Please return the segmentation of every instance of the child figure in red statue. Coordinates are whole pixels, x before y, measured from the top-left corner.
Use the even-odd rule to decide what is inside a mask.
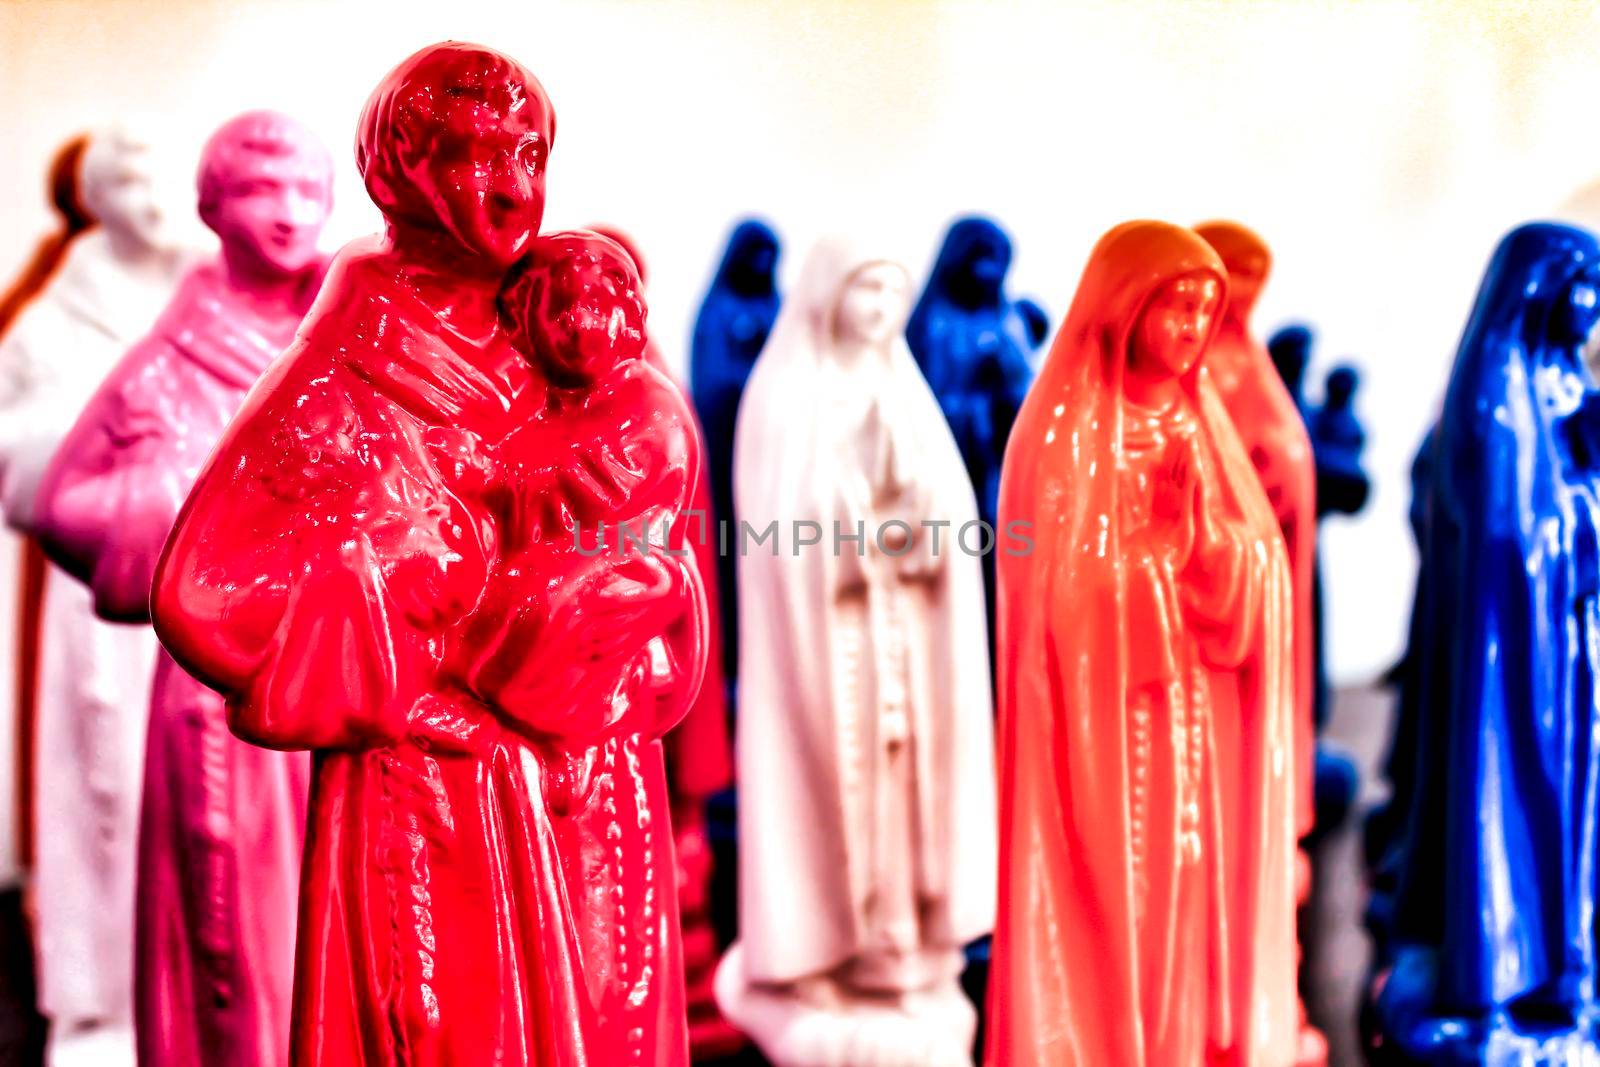
[[[1201,224],[1194,229],[1221,257],[1229,275],[1227,304],[1205,364],[1262,485],[1283,537],[1291,575],[1294,697],[1294,752],[1296,783],[1296,833],[1302,839],[1313,830],[1315,739],[1315,637],[1314,598],[1316,514],[1315,467],[1310,440],[1301,414],[1276,369],[1265,344],[1251,332],[1250,317],[1271,268],[1271,254],[1262,237],[1236,222],[1218,221]],[[1299,1067],[1321,1067],[1327,1063],[1327,1042],[1320,1032],[1303,1022],[1296,1062]],[[1302,905],[1310,897],[1311,879],[1310,859],[1303,850],[1297,856],[1297,898]]]
[[[658,735],[679,716],[699,681],[705,610],[691,565],[655,549],[573,565],[528,518],[541,484],[503,454],[512,432],[549,415],[551,386],[542,364],[516,351],[498,313],[503,279],[536,240],[555,116],[541,85],[521,64],[488,49],[452,42],[421,50],[388,75],[365,106],[357,162],[389,229],[340,253],[299,337],[244,405],[191,495],[157,572],[153,609],[160,636],[186,668],[227,695],[234,732],[269,747],[315,750],[312,806],[302,887],[291,1060],[298,1067],[494,1064],[504,1067],[683,1066],[687,1060],[666,800]],[[644,391],[634,419],[666,427],[649,460],[665,473],[654,485],[690,484],[696,459],[685,408],[667,391]],[[596,450],[627,456],[624,426],[593,430]]]
[[[1113,229],[1095,246],[1070,311],[1013,430],[1002,479],[1000,519],[1033,524],[1035,551],[1000,557],[1001,902],[994,947],[987,1063],[995,1067],[1291,1067],[1296,1046],[1293,715],[1289,574],[1273,514],[1213,385],[1200,367],[1226,302],[1227,270],[1206,243],[1189,229],[1136,221]]]
[[[708,470],[702,465],[687,512],[681,514],[668,539],[673,550],[691,552],[705,592],[708,612],[707,643],[710,650],[700,691],[682,720],[664,739],[675,849],[691,1057],[697,1062],[729,1057],[745,1045],[745,1038],[723,1018],[714,998],[714,977],[722,948],[712,917],[714,860],[707,808],[711,797],[732,785],[733,773],[725,677],[723,671],[718,554]],[[632,259],[642,284],[649,284],[646,264],[633,240],[615,227],[593,226],[593,231],[617,243]],[[688,397],[653,338],[645,347],[644,359]],[[701,454],[706,455],[703,428],[695,426]]]

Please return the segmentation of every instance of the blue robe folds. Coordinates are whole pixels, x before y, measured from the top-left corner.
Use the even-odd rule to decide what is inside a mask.
[[[1600,308],[1600,243],[1584,230],[1532,223],[1505,237],[1489,266],[1455,362],[1433,445],[1418,534],[1426,578],[1419,586],[1414,630],[1416,763],[1398,848],[1398,886],[1387,970],[1374,1009],[1381,1042],[1375,1062],[1438,1065],[1578,1065],[1600,1055],[1596,1037],[1595,839],[1600,775],[1596,681],[1600,650],[1597,568],[1600,545],[1600,395],[1581,355]]]

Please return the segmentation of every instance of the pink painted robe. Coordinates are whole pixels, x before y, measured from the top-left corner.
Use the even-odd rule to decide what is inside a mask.
[[[230,735],[223,698],[187,673],[163,652],[156,671],[147,749],[136,899],[135,1008],[140,1063],[149,1067],[277,1067],[287,1061],[297,893],[309,781],[307,756],[257,748]],[[154,567],[178,512],[208,455],[257,377],[290,341],[319,279],[314,271],[298,309],[257,309],[229,285],[218,262],[193,269],[150,335],[130,351],[94,397],[53,460],[40,492],[40,536],[53,559],[90,584],[100,616],[125,621],[148,621]]]

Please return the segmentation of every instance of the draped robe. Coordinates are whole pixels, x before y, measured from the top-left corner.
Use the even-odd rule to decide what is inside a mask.
[[[34,821],[51,831],[36,838],[35,877],[41,1010],[57,1024],[53,1045],[85,1022],[130,1031],[133,1012],[133,901],[147,715],[157,647],[150,631],[97,619],[89,590],[56,567],[44,567],[39,595],[38,658],[34,692],[36,707]],[[172,295],[182,257],[163,257],[132,273],[113,255],[108,234],[97,228],[71,242],[52,280],[13,322],[0,346],[0,507],[9,525],[31,531],[43,470],[85,403],[122,356],[148,329]],[[131,1033],[125,1033],[125,1061],[133,1056]]]
[[[1416,471],[1421,569],[1413,615],[1411,657],[1396,751],[1396,800],[1402,830],[1385,859],[1399,879],[1374,1019],[1395,1059],[1409,1064],[1562,1065],[1592,1061],[1600,1052],[1597,1028],[1596,855],[1600,816],[1600,712],[1600,392],[1580,362],[1600,281],[1600,243],[1588,232],[1552,224],[1529,224],[1505,237],[1488,268],[1457,354],[1441,414]]]
[[[1200,368],[1179,379],[1171,407],[1147,411],[1122,395],[1123,363],[1144,301],[1166,281],[1200,270],[1226,280],[1215,254],[1190,230],[1139,221],[1115,228],[1097,245],[1066,320],[1018,419],[1002,478],[1000,521],[1032,523],[1034,551],[1000,557],[999,641],[1001,896],[991,977],[988,1058],[991,1067],[1286,1067],[1293,1062],[1297,1023],[1295,969],[1293,709],[1288,572],[1273,515],[1213,386]]]
[[[703,602],[689,565],[658,550],[576,561],[529,518],[541,510],[537,479],[499,453],[511,430],[540,417],[545,387],[499,331],[481,339],[461,336],[396,278],[383,253],[358,245],[341,254],[299,338],[246,403],[190,497],[156,576],[157,629],[182,664],[227,694],[233,731],[264,746],[315,750],[311,817],[302,886],[292,1054],[297,1066],[488,1063],[550,1067],[687,1063],[671,840],[658,738],[694,696],[703,648]],[[686,412],[669,385],[658,380],[647,415],[661,436],[643,453],[612,449],[663,511],[680,509],[695,465]]]
[[[305,756],[263,751],[229,737],[222,698],[181,670],[164,651],[158,658],[147,737],[135,910],[135,1020],[141,1063],[154,1065],[280,1065],[286,1061],[295,905],[309,778]],[[99,616],[135,624],[147,621],[154,567],[181,505],[216,440],[263,369],[290,341],[301,317],[293,307],[260,308],[230,286],[220,260],[193,269],[152,330],[114,369],[64,440],[41,482],[35,524],[47,554],[90,588]],[[321,275],[307,281],[306,303]]]

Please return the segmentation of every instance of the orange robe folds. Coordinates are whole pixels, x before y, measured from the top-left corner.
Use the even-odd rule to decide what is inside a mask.
[[[1001,897],[991,978],[990,1067],[1289,1067],[1297,1034],[1294,911],[1295,796],[1290,576],[1271,508],[1201,361],[1176,381],[1175,400],[1162,410],[1143,409],[1123,391],[1130,339],[1148,298],[1167,282],[1200,271],[1225,284],[1223,264],[1194,232],[1161,223],[1137,222],[1113,229],[1091,254],[1077,296],[1013,430],[1002,479],[1000,521],[1031,523],[1035,545],[1029,554],[1001,554],[998,645],[1001,749]]]

